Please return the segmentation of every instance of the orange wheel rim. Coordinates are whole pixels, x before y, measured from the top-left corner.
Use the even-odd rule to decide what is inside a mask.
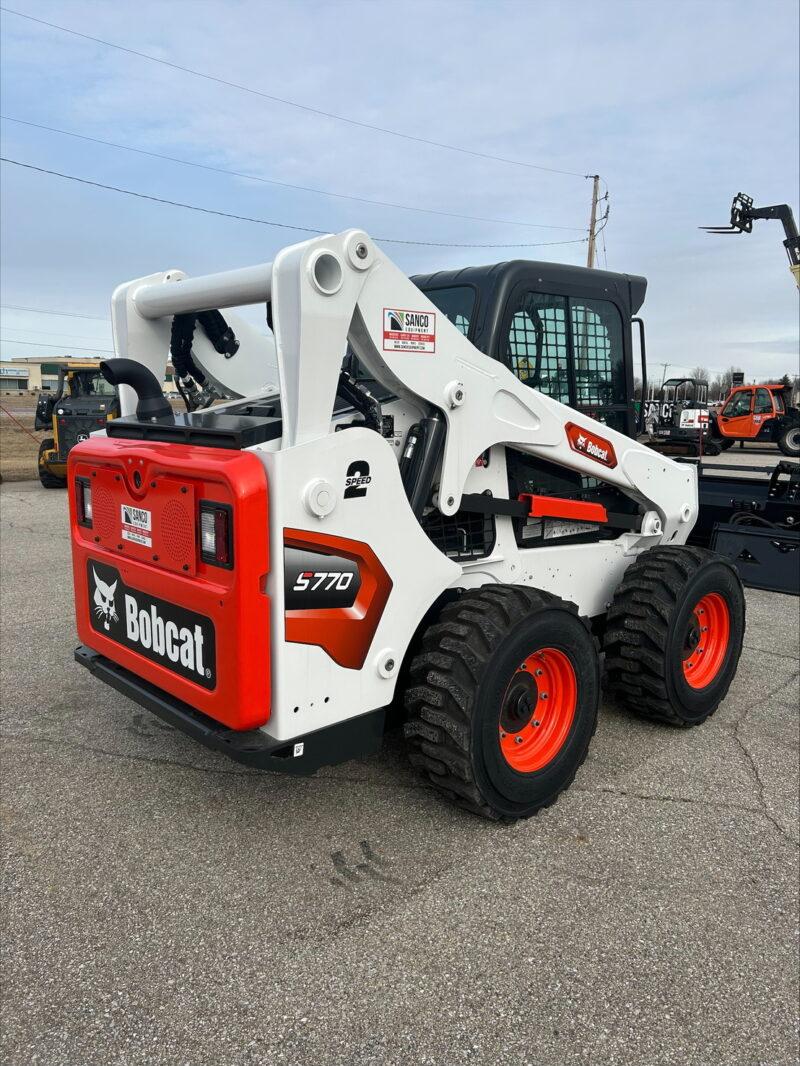
[[[574,667],[565,653],[553,648],[543,648],[531,654],[521,665],[508,684],[501,703],[499,728],[500,748],[506,763],[521,774],[535,772],[550,763],[562,748],[569,734],[575,715],[577,700],[577,681]]]
[[[730,638],[730,612],[724,599],[719,593],[711,593],[701,598],[696,605],[688,623],[682,651],[683,676],[692,688],[701,689],[710,684],[718,674],[726,655]]]

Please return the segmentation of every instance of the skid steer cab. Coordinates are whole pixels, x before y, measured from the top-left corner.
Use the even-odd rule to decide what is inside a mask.
[[[45,438],[40,445],[38,459],[39,478],[44,488],[64,488],[67,484],[67,458],[72,447],[103,427],[109,419],[117,417],[120,412],[117,390],[102,376],[97,363],[70,362],[60,368],[56,392],[42,392],[38,398],[35,419],[35,430],[52,430],[52,437]]]
[[[469,812],[511,823],[548,805],[574,780],[595,730],[601,687],[634,713],[677,726],[697,726],[716,710],[734,677],[745,631],[741,583],[727,559],[685,544],[697,517],[697,472],[636,442],[632,405],[632,331],[645,291],[644,278],[552,264],[516,262],[408,279],[362,231],[351,230],[283,249],[273,263],[193,279],[174,269],[121,285],[111,300],[118,354],[100,367],[120,393],[122,416],[68,454],[78,662],[106,684],[204,744],[253,767],[302,774],[375,750],[397,713],[412,760],[428,785]],[[160,392],[168,352],[187,398],[187,412],[174,413]],[[261,303],[269,327],[259,330],[227,309]],[[197,393],[224,399],[214,407],[192,407]]]
[[[735,388],[728,395],[720,412],[712,416],[711,427],[711,440],[723,450],[730,448],[735,442],[775,443],[785,456],[800,457],[800,410],[788,406],[788,389],[782,385],[760,385]]]

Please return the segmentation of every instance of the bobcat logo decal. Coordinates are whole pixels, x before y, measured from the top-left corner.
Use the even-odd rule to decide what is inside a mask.
[[[103,619],[104,629],[109,630],[111,621],[118,621],[118,616],[115,609],[114,597],[117,584],[116,580],[110,585],[102,581],[97,574],[96,570],[92,568],[95,585],[94,602],[94,610],[98,617]]]

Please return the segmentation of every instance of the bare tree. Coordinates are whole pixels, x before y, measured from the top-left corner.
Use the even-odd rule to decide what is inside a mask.
[[[700,379],[708,381],[709,377],[709,373],[708,368],[700,365],[693,368],[690,373],[691,378]]]
[[[733,374],[742,372],[740,367],[731,366],[726,370],[716,374],[709,387],[709,398],[713,400],[723,400],[729,394],[731,387]]]

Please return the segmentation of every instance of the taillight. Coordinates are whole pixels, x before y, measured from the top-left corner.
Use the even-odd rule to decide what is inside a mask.
[[[232,536],[232,509],[229,505],[206,501],[200,501],[200,555],[203,562],[230,569],[233,565]]]
[[[92,528],[92,502],[91,483],[88,478],[78,477],[75,480],[76,508],[78,524],[88,528]]]

